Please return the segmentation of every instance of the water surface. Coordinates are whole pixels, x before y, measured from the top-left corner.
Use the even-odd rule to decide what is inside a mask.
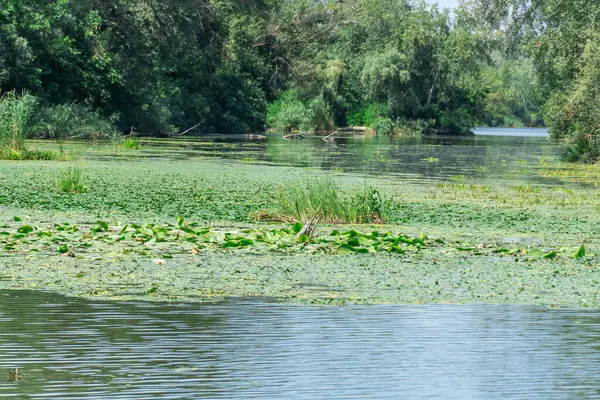
[[[9,292],[0,292],[0,397],[121,399],[166,398],[280,399],[417,398],[546,399],[599,398],[600,392],[600,312],[512,306],[457,306],[451,305],[326,308],[281,305],[261,300],[232,300],[214,305],[91,302],[40,292]],[[19,382],[8,382],[8,368],[25,367],[26,375]]]

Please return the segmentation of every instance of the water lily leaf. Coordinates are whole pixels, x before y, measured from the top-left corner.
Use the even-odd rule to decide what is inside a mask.
[[[108,231],[109,227],[109,226],[106,222],[102,221],[98,221],[98,227],[103,231]]]
[[[148,236],[154,236],[154,232],[151,230],[147,228],[141,228],[137,230],[139,233]]]
[[[220,246],[223,248],[235,248],[240,247],[240,244],[238,242],[234,241],[227,241]]]
[[[574,258],[581,258],[585,257],[586,253],[586,250],[583,244],[576,252],[574,255]]]
[[[196,233],[197,232],[192,229],[188,227],[180,227],[179,229],[184,232],[190,234],[195,235]]]
[[[14,222],[22,222],[22,218],[18,217],[19,216],[14,216],[13,219]]]
[[[337,247],[336,252],[338,254],[350,254],[354,252],[353,248],[347,245],[348,244],[344,244]]]
[[[239,242],[240,246],[250,246],[254,245],[254,242],[252,240],[246,239],[240,239]]]
[[[61,245],[57,250],[57,252],[61,254],[65,254],[69,252],[69,249],[67,245]]]
[[[349,239],[345,244],[351,247],[356,247],[360,246],[359,240],[355,238],[353,239]]]
[[[340,231],[336,230],[333,230],[330,234],[330,236],[339,236],[341,234]]]
[[[368,248],[364,248],[360,247],[362,248],[355,248],[352,250],[356,253],[361,254],[367,254],[369,253],[369,249]]]
[[[394,245],[387,250],[391,253],[401,254],[405,254],[405,250],[398,246]]]
[[[540,250],[536,249],[528,252],[528,256],[531,257],[536,258],[543,257],[544,255],[544,253]]]
[[[28,225],[25,225],[21,227],[16,231],[19,233],[24,234],[28,234],[34,231],[34,229],[33,227]]]
[[[177,221],[177,226],[181,228],[183,226],[184,222],[184,218],[182,216],[178,216]]]
[[[554,259],[557,255],[558,253],[555,251],[551,251],[549,252],[543,256],[543,258],[548,259]]]
[[[296,234],[300,233],[304,225],[298,222],[299,223],[295,223],[292,228],[292,231]]]
[[[362,246],[368,247],[373,245],[375,241],[371,239],[364,237],[359,237],[358,240],[359,245]]]
[[[306,243],[310,242],[310,237],[308,235],[304,234],[298,237],[298,242],[301,243]]]

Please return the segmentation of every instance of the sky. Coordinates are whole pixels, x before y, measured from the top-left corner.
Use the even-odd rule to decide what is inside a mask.
[[[459,0],[428,0],[426,1],[432,4],[438,3],[441,8],[448,7],[452,7],[452,8],[457,6],[459,2]]]

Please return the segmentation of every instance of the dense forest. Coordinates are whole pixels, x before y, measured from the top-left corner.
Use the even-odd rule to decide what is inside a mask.
[[[39,110],[33,113],[32,134],[50,137],[76,132],[85,137],[83,126],[92,126],[92,131],[132,131],[152,135],[169,135],[197,126],[196,132],[247,133],[271,129],[276,131],[309,130],[329,131],[340,126],[364,126],[379,134],[468,133],[477,125],[508,126],[548,126],[554,137],[571,139],[570,159],[595,160],[600,153],[597,138],[600,134],[600,3],[583,0],[470,0],[453,12],[415,0],[165,0],[0,0],[0,92],[29,93]]]

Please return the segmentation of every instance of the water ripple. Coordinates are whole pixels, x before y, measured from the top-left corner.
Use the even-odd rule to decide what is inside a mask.
[[[160,398],[292,399],[479,398],[492,399],[521,398],[599,398],[600,391],[600,311],[560,310],[512,306],[379,306],[339,308],[298,307],[253,300],[238,300],[212,305],[89,302],[36,292],[0,292],[0,398],[65,399],[73,398],[132,399]],[[8,368],[24,368],[26,372],[20,381],[8,382]]]

